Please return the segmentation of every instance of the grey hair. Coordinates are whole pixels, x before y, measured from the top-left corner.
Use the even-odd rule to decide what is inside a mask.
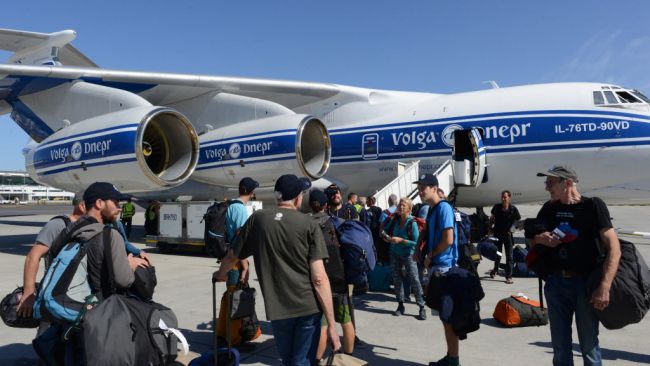
[[[397,204],[398,200],[398,196],[395,194],[391,194],[388,198],[388,202],[389,206],[393,206]]]

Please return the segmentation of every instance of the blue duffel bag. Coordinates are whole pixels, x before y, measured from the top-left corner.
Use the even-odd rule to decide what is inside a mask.
[[[493,237],[485,237],[477,243],[477,248],[482,257],[486,258],[490,260],[495,261],[501,258],[502,254],[497,248],[496,243],[498,243],[498,239]]]
[[[391,268],[389,265],[377,264],[373,270],[369,272],[368,277],[368,285],[370,291],[381,292],[387,292],[390,290],[391,280],[392,282]]]

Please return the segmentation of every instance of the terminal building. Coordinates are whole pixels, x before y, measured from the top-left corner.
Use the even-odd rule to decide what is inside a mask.
[[[40,201],[59,200],[70,200],[74,197],[74,193],[68,192],[58,189],[41,185],[33,180],[26,172],[6,171],[0,171],[0,203],[4,204],[15,203],[35,203]]]

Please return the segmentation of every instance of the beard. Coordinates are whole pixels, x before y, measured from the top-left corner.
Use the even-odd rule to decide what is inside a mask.
[[[107,210],[102,210],[100,213],[103,221],[105,224],[108,223],[113,223],[115,222],[117,218],[117,214],[115,213],[108,212]]]

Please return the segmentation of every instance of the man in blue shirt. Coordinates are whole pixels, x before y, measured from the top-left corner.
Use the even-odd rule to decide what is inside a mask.
[[[418,193],[422,201],[428,203],[430,207],[427,223],[427,252],[424,262],[425,267],[429,269],[430,281],[434,281],[433,276],[438,276],[455,266],[458,256],[457,237],[454,212],[451,204],[441,199],[438,193],[438,180],[434,174],[422,174],[416,182],[418,189]],[[437,362],[431,362],[428,366],[459,366],[459,340],[453,329],[452,325],[443,321],[444,332],[447,345],[447,355]]]
[[[250,177],[245,177],[240,180],[238,188],[239,197],[230,201],[226,215],[226,238],[228,243],[233,243],[249,216],[248,211],[245,206],[251,199],[254,194],[254,190],[259,186],[259,183]],[[235,286],[240,280],[243,284],[248,281],[248,273],[249,263],[247,259],[242,259],[229,274],[227,284],[229,286]]]

